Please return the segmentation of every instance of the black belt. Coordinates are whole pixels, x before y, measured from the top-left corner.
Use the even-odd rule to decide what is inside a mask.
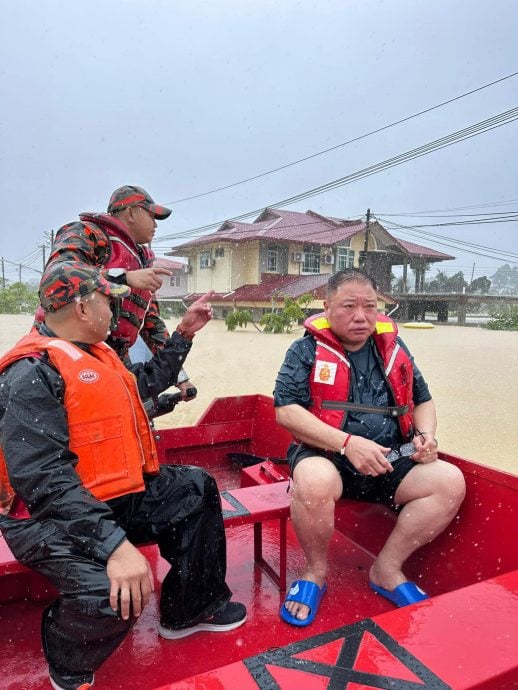
[[[409,411],[409,405],[398,406],[378,407],[359,403],[325,400],[322,403],[322,408],[330,410],[339,410],[359,412],[387,415],[392,417],[396,417],[404,415]]]

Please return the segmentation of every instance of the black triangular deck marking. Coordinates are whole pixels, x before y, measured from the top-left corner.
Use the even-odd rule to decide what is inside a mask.
[[[384,690],[453,690],[447,684],[382,629],[370,618],[276,649],[242,660],[257,684],[259,690],[282,690],[266,666],[274,666],[329,678],[328,690],[346,690],[348,683],[352,682]],[[378,640],[401,664],[415,675],[421,682],[417,682],[359,671],[353,668],[364,636],[367,632]],[[295,658],[295,655],[332,642],[343,637],[343,644],[337,661],[335,665]]]
[[[232,494],[227,491],[221,491],[220,494],[227,502],[235,508],[235,510],[229,510],[227,509],[222,511],[223,519],[232,517],[236,517],[250,515],[250,511],[246,507],[241,504],[239,500],[235,498]]]

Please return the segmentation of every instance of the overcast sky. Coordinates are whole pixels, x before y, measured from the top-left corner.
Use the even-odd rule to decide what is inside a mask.
[[[160,238],[261,208],[388,159],[518,106],[518,77],[511,78],[400,125],[257,180],[188,201],[179,201],[262,173],[342,143],[518,71],[518,3],[513,0],[317,0],[215,0],[178,2],[171,0],[2,0],[0,79],[1,88],[0,135],[2,217],[0,256],[41,269],[41,245],[49,231],[75,219],[82,210],[104,211],[111,191],[122,183],[143,185],[159,203],[171,203],[174,210],[169,220],[160,223],[154,249],[161,255],[176,242]],[[463,208],[443,214],[518,211],[518,123],[512,123],[286,208],[349,218],[364,215],[368,207],[378,217],[408,225],[451,221],[388,214]],[[462,269],[467,277],[492,274],[504,261],[518,263],[517,222],[476,226],[428,228],[424,231],[496,249],[499,256],[489,260],[483,248],[467,254],[447,240],[388,230],[397,236],[459,257],[440,266],[450,274]]]

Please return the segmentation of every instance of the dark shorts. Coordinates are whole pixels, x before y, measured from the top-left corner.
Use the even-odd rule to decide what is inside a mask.
[[[385,504],[396,512],[401,508],[394,503],[394,496],[400,484],[409,471],[417,464],[408,457],[401,457],[391,464],[395,471],[375,477],[367,477],[358,473],[351,464],[338,454],[320,449],[292,443],[287,452],[287,459],[292,474],[297,464],[305,458],[315,456],[325,457],[335,465],[341,477],[343,485],[342,497],[351,498],[368,502]]]

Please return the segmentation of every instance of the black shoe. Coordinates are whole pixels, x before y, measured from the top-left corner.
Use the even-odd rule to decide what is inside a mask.
[[[94,674],[87,674],[82,676],[70,675],[61,675],[49,667],[49,679],[54,690],[87,690],[94,685]]]
[[[245,606],[237,602],[228,602],[223,608],[218,611],[210,618],[190,628],[174,629],[168,628],[161,625],[158,626],[158,631],[161,636],[166,639],[180,639],[200,631],[215,632],[223,632],[235,629],[243,624],[246,620],[247,615]]]

